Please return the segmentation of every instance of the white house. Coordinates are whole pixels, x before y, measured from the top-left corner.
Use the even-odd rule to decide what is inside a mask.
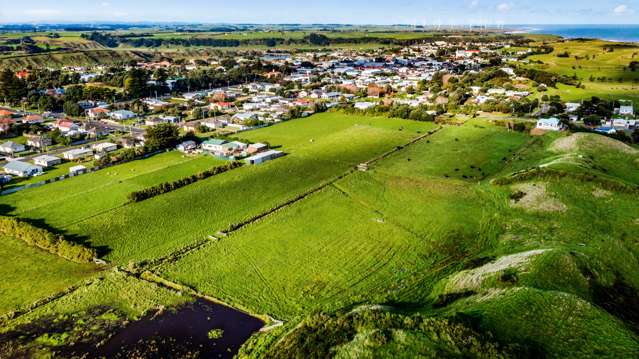
[[[53,166],[62,162],[62,161],[59,157],[48,155],[44,155],[33,158],[34,164],[45,168]]]
[[[229,142],[228,141],[220,139],[209,139],[211,140],[207,140],[202,143],[202,148],[203,150],[215,153],[219,153],[223,152],[223,147],[221,147],[225,144]]]
[[[20,177],[24,177],[37,176],[43,173],[43,168],[40,166],[30,164],[25,162],[19,161],[11,161],[5,164],[3,168],[6,173]]]
[[[566,112],[571,113],[576,111],[580,108],[581,104],[579,103],[566,103]]]
[[[620,106],[618,111],[619,115],[628,116],[633,116],[634,114],[634,109],[632,105],[622,105],[624,106]]]
[[[372,102],[356,102],[353,107],[359,110],[366,110],[368,109],[376,106],[376,103]]]
[[[258,119],[258,115],[256,113],[250,112],[240,112],[242,113],[238,113],[233,116],[233,119],[241,122],[245,122],[251,120],[256,120]]]
[[[21,144],[16,143],[12,141],[8,141],[0,145],[0,152],[7,154],[12,154],[25,151],[25,146]]]
[[[74,176],[86,173],[87,172],[87,168],[85,166],[81,165],[77,165],[69,168],[69,172],[71,176]]]
[[[109,115],[112,119],[121,121],[124,120],[130,119],[136,117],[136,115],[134,112],[126,110],[117,110],[119,111],[114,111],[109,114]]]
[[[112,152],[117,150],[117,144],[112,143],[108,142],[102,142],[104,143],[99,143],[92,146],[93,150],[96,152]]]
[[[65,159],[68,160],[77,160],[82,159],[93,156],[93,151],[89,149],[85,149],[79,148],[78,149],[74,149],[67,151],[62,154]]]
[[[189,140],[181,143],[176,147],[178,151],[186,153],[186,152],[195,151],[193,150],[197,149],[197,143],[193,141]]]
[[[560,131],[563,129],[563,125],[558,118],[548,118],[546,119],[541,119],[537,121],[536,129],[537,128],[538,129],[552,131]]]

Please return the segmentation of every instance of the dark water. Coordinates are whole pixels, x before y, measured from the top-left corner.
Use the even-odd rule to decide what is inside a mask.
[[[630,42],[639,42],[639,25],[522,25],[515,28],[528,33],[539,34],[547,34],[558,35],[567,38],[593,38],[611,41]]]
[[[193,303],[173,311],[167,311],[157,316],[149,316],[131,324],[110,339],[105,345],[98,349],[96,356],[111,358],[117,357],[124,358],[136,357],[153,358],[232,358],[238,351],[240,347],[252,334],[260,329],[264,324],[261,320],[231,308],[199,299]],[[208,332],[214,329],[220,329],[224,331],[220,339],[209,339]]]

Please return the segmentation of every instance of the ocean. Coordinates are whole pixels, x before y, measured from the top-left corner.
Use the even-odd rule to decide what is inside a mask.
[[[639,25],[521,25],[515,27],[517,32],[523,32],[535,34],[547,34],[558,35],[567,38],[594,38],[611,41],[624,42],[639,42]]]

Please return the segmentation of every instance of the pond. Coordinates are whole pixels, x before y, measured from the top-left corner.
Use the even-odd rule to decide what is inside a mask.
[[[211,358],[231,358],[236,354],[243,343],[254,333],[263,327],[264,323],[259,319],[238,310],[201,299],[176,309],[150,315],[138,321],[131,323],[111,338],[95,353],[98,357],[117,358],[141,357],[150,358],[162,358],[173,357],[186,358],[190,357]]]

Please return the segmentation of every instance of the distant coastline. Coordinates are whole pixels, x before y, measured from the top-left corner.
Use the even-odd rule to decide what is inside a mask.
[[[639,42],[639,25],[519,25],[514,27],[507,33],[516,34],[520,34],[524,33],[531,34],[540,34],[555,35],[570,39],[577,38],[594,38],[608,41],[619,42]]]

